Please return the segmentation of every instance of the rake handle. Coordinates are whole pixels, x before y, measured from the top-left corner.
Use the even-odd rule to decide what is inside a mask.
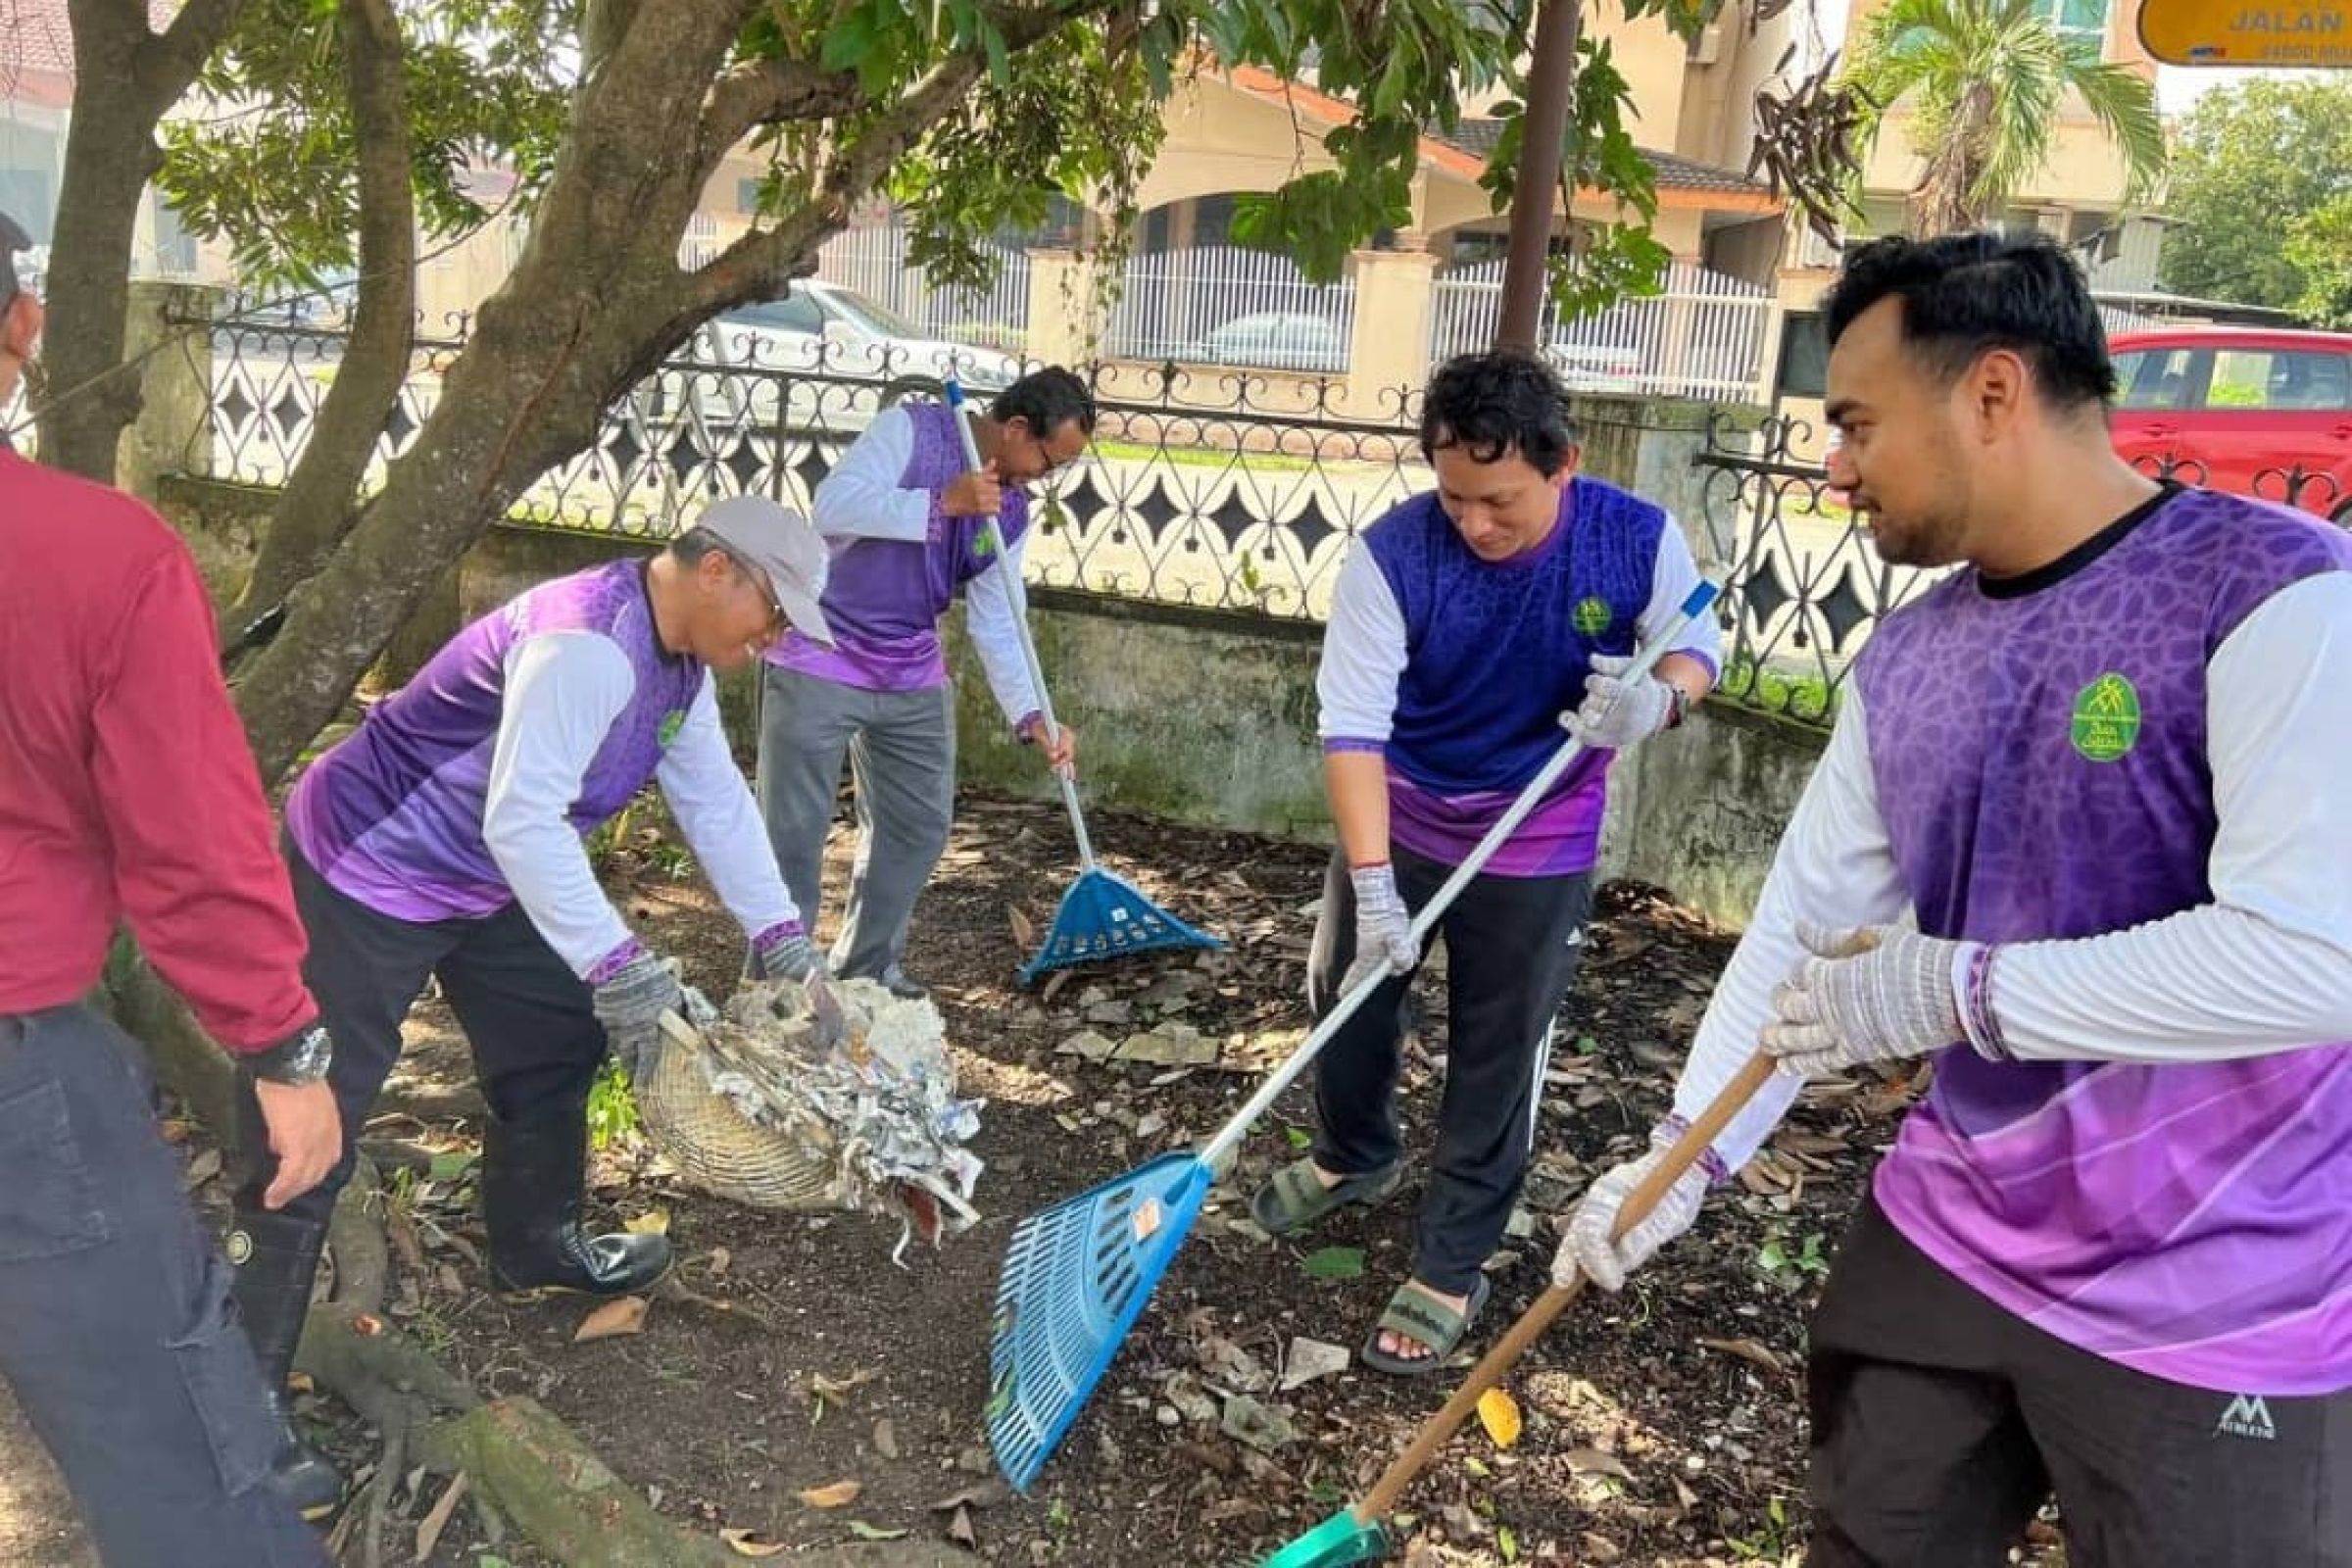
[[[982,539],[986,551],[999,565],[1004,593],[1010,612],[1049,745],[1057,744],[1060,734],[1027,617],[1025,602],[995,514],[983,518]],[[952,412],[969,470],[979,472],[984,466],[971,423],[968,401],[959,381],[952,376],[944,380],[945,398]],[[1068,773],[1054,769],[1065,808],[1071,820],[1083,873],[1095,869],[1096,860],[1074,781]]]
[[[1580,1295],[1586,1281],[1580,1273],[1566,1284],[1549,1286],[1482,1358],[1445,1405],[1423,1423],[1410,1445],[1394,1460],[1363,1498],[1349,1510],[1360,1526],[1385,1518],[1416,1477],[1475,1409],[1483,1395],[1502,1380],[1528,1349]],[[1698,1160],[1720,1133],[1776,1071],[1773,1058],[1759,1051],[1671,1147],[1621,1206],[1612,1240],[1620,1239],[1649,1215],[1675,1182]]]
[[[1410,930],[1416,946],[1423,944],[1454,901],[1540,804],[1585,750],[1581,739],[1571,734],[1412,919]],[[1343,995],[1303,1041],[1200,1152],[1200,1158],[1213,1169],[1358,1009],[1392,976],[1385,971],[1369,974]],[[1666,655],[1689,622],[1708,608],[1720,592],[1720,584],[1704,579],[1665,624],[1637,651],[1624,678],[1641,679]]]

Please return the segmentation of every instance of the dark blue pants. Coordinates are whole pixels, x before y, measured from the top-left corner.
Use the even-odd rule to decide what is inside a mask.
[[[180,1165],[155,1125],[153,1085],[138,1046],[94,1012],[78,1006],[0,1018],[0,1371],[66,1477],[108,1568],[317,1568],[327,1561],[319,1539],[263,1485],[279,1440],[259,1369],[229,1298],[229,1272],[182,1193]]]

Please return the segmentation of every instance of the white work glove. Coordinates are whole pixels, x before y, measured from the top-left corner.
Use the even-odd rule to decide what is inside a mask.
[[[1671,715],[1674,693],[1668,683],[1651,673],[1630,682],[1623,678],[1633,662],[1630,657],[1593,655],[1583,701],[1573,713],[1562,715],[1561,723],[1590,748],[1625,749],[1664,729]]]
[[[1814,1077],[1872,1062],[1923,1055],[1970,1039],[1962,1019],[1961,997],[1969,967],[1981,950],[1978,945],[1934,938],[1890,925],[1839,931],[1799,921],[1797,935],[1811,954],[1772,994],[1773,1016],[1761,1032],[1760,1043],[1787,1073]]]
[[[1552,1284],[1566,1288],[1579,1274],[1609,1293],[1621,1290],[1628,1275],[1695,1223],[1711,1179],[1704,1162],[1694,1163],[1670,1186],[1650,1213],[1618,1240],[1612,1240],[1624,1202],[1656,1168],[1678,1137],[1675,1130],[1662,1125],[1652,1131],[1648,1153],[1609,1169],[1590,1187],[1573,1212],[1551,1269]]]
[[[1350,870],[1355,908],[1354,956],[1342,980],[1340,996],[1351,994],[1370,974],[1407,974],[1418,960],[1418,947],[1411,933],[1411,915],[1396,886],[1392,865],[1383,863]]]

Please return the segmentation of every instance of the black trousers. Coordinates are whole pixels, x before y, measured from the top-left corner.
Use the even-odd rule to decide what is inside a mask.
[[[1913,1246],[1870,1200],[1840,1248],[1810,1330],[1813,1536],[1808,1563],[1818,1568],[1985,1568],[2004,1563],[2035,1511],[2055,1494],[2071,1568],[2341,1568],[2352,1564],[2352,1394],[2289,1398],[2212,1391],[2163,1381],[2069,1346],[2002,1308],[1952,1276]]]
[[[327,1562],[320,1540],[264,1485],[280,1435],[260,1370],[229,1298],[230,1273],[182,1193],[180,1165],[156,1128],[153,1086],[141,1050],[97,1013],[77,1006],[0,1018],[0,1371],[66,1477],[108,1568],[319,1568]]]
[[[1503,1234],[1531,1153],[1555,1014],[1574,981],[1592,894],[1590,874],[1536,878],[1478,876],[1465,889],[1438,925],[1447,950],[1448,1053],[1438,1138],[1418,1220],[1414,1273],[1425,1285],[1447,1294],[1467,1294]],[[1312,1155],[1327,1170],[1349,1175],[1378,1170],[1401,1157],[1395,1095],[1400,1067],[1401,1011],[1411,976],[1396,976],[1373,993],[1318,1058],[1316,1084],[1320,1124]],[[1332,1006],[1353,954],[1354,900],[1344,854],[1333,857],[1309,962],[1309,1003],[1318,1017]],[[1417,912],[1454,868],[1402,850],[1391,850],[1399,892]]]
[[[429,975],[436,977],[472,1049],[481,1087],[492,1113],[503,1121],[526,1120],[542,1109],[584,1098],[608,1050],[605,1032],[593,1013],[589,989],[551,949],[517,904],[483,918],[416,923],[387,917],[334,890],[294,848],[287,846],[295,900],[310,942],[303,973],[336,1045],[329,1074],[342,1117],[345,1152],[327,1181],[288,1205],[289,1211],[324,1220],[353,1167],[356,1142],[378,1093],[402,1052],[402,1024]]]

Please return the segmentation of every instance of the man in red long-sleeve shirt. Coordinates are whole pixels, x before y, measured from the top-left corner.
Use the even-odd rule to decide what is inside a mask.
[[[330,1046],[299,974],[305,944],[254,764],[220,675],[211,608],[187,549],[154,513],[119,492],[38,466],[0,445],[0,1370],[61,1467],[109,1568],[313,1568],[326,1560],[288,1482],[304,1473],[231,1300],[230,1272],[183,1196],[178,1163],[155,1125],[153,1085],[141,1050],[87,1004],[118,924],[126,921],[152,962],[253,1081],[276,1171],[265,1200],[281,1206],[318,1182],[340,1153],[339,1112],[323,1078]],[[12,256],[29,244],[21,227],[0,214],[0,404],[11,395],[41,329],[40,302],[18,287]]]

